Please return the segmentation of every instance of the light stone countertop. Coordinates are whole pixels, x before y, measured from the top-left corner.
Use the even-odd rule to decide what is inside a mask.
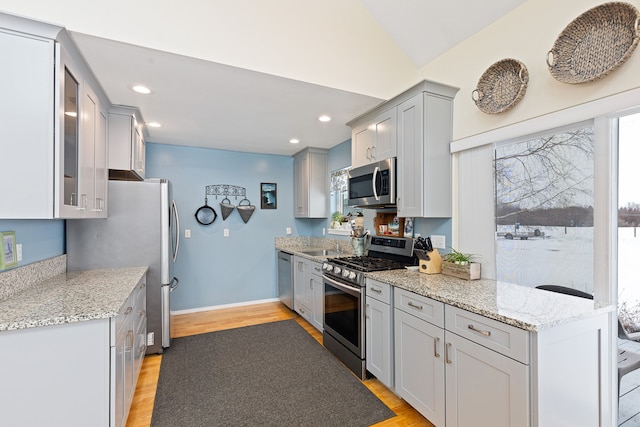
[[[364,273],[366,277],[472,312],[528,331],[537,331],[615,310],[614,306],[594,301],[514,284],[485,279],[469,281],[441,274],[427,274],[416,271],[400,270]],[[276,249],[281,250],[319,262],[325,261],[328,256],[314,257],[300,252],[315,249],[331,249],[330,245],[323,245],[322,239],[308,241],[300,238],[287,241],[283,239],[276,242]],[[345,252],[343,256],[352,255]]]
[[[614,306],[577,297],[565,295],[514,284],[485,279],[469,281],[441,274],[428,274],[405,270],[390,270],[386,271],[366,273],[365,276],[465,310],[529,331],[537,331],[615,310]]]
[[[14,330],[115,317],[126,300],[137,284],[147,271],[148,267],[134,267],[80,271],[73,271],[57,275],[43,281],[0,302],[0,331]]]

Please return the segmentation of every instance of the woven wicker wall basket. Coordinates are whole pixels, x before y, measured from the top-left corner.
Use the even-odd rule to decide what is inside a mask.
[[[477,87],[472,93],[472,98],[478,108],[485,113],[494,114],[500,113],[508,110],[517,104],[524,95],[526,91],[529,75],[526,66],[521,62],[514,59],[508,58],[499,61],[490,66],[483,74],[478,81]]]
[[[558,37],[547,56],[547,64],[552,75],[558,81],[571,84],[583,83],[599,79],[606,76],[620,66],[631,56],[639,41],[639,32],[640,14],[634,6],[628,3],[620,2],[612,2],[597,6],[585,12],[569,24]]]

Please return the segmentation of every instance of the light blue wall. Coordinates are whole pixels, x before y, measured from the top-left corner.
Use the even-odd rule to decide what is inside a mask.
[[[16,243],[22,244],[23,259],[19,262],[18,267],[45,259],[64,254],[65,252],[65,224],[64,220],[0,220],[0,231],[16,231]]]
[[[180,285],[172,294],[171,309],[175,311],[272,298],[277,297],[276,282],[276,259],[273,240],[277,236],[285,236],[287,227],[292,228],[292,236],[321,235],[321,229],[326,220],[295,220],[293,202],[293,157],[268,155],[174,146],[149,143],[147,147],[146,165],[147,177],[167,178],[172,181],[174,197],[179,208],[182,233],[179,253],[175,268],[175,274],[180,280]],[[218,217],[210,226],[200,225],[193,214],[204,204],[205,186],[214,184],[227,184],[246,187],[247,197],[257,209],[246,225],[235,210],[224,222],[219,207],[222,197],[209,196],[208,204],[218,212]],[[277,183],[277,210],[261,210],[259,191],[261,182]],[[191,239],[184,239],[184,229],[191,229]],[[224,228],[229,229],[229,237],[223,237]],[[241,201],[231,198],[232,204],[236,205]]]

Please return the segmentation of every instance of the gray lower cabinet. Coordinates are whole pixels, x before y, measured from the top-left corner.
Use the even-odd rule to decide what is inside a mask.
[[[0,387],[1,425],[57,426],[74,427],[98,426],[111,427],[125,425],[128,412],[146,348],[145,332],[146,324],[144,278],[128,298],[117,317],[0,332],[0,376],[3,384],[11,384],[11,388]]]
[[[146,350],[146,283],[142,280],[126,301],[115,320],[115,344],[111,346],[112,361],[111,366],[111,396],[114,403],[112,407],[113,419],[112,426],[121,426],[125,425]]]
[[[598,426],[607,424],[609,403],[606,394],[601,392],[601,385],[606,383],[609,356],[608,337],[608,316],[606,312],[537,331],[531,332],[398,288],[394,288],[393,304],[394,310],[395,392],[438,427],[490,426],[495,427],[532,427]]]
[[[391,286],[368,278],[366,284],[366,316],[365,320],[366,340],[366,369],[378,379],[384,385],[393,390],[394,386],[393,347],[393,316],[391,303],[393,294]]]
[[[313,325],[319,331],[323,331],[323,310],[324,304],[323,281],[320,263],[298,256],[294,256],[294,310]]]
[[[395,288],[395,310],[396,392],[437,427],[471,426],[514,427],[529,426],[529,399],[528,366],[451,332],[450,322],[444,322],[460,315],[459,324],[465,323],[466,330],[483,338],[499,336],[510,345],[517,346],[516,352],[527,355],[528,332],[477,316],[471,319],[463,313],[472,314],[419,295]],[[469,324],[477,328],[477,332],[468,328]],[[444,316],[448,310],[453,314]]]
[[[444,304],[410,292],[395,288],[394,293],[395,382],[395,390],[398,395],[403,398],[437,427],[445,426],[445,399],[444,326]]]

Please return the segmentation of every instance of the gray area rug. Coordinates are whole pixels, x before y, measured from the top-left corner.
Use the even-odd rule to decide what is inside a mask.
[[[293,320],[288,320],[174,339],[170,348],[163,354],[151,425],[155,427],[203,426],[368,426],[396,415],[371,392],[341,363]]]

